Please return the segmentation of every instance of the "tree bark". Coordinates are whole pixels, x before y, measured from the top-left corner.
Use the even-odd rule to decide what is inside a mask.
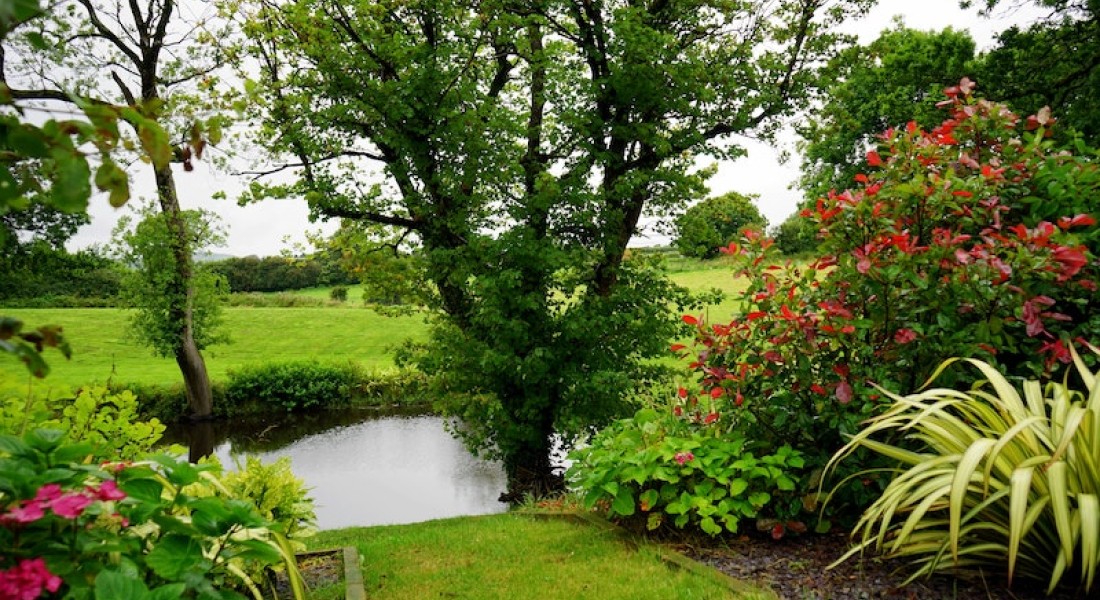
[[[160,210],[166,218],[171,235],[171,248],[174,259],[175,271],[169,295],[175,300],[170,310],[169,319],[179,325],[179,338],[174,357],[183,377],[186,395],[193,419],[202,419],[211,417],[213,402],[211,385],[205,362],[194,338],[193,323],[193,311],[194,289],[192,283],[193,266],[188,234],[179,203],[173,176],[170,165],[154,167]]]

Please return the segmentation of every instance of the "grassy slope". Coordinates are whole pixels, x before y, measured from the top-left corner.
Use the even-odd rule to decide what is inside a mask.
[[[513,512],[499,515],[459,518],[408,525],[323,531],[308,543],[314,549],[356,545],[364,561],[364,580],[368,596],[375,599],[470,598],[570,600],[578,598],[622,599],[711,598],[775,598],[764,592],[745,587],[735,592],[730,586],[730,580],[706,568],[678,569],[660,560],[658,547],[643,544],[638,548],[630,548],[616,531],[565,518],[538,518]]]
[[[317,359],[328,361],[355,361],[368,368],[383,369],[393,367],[392,350],[407,338],[426,340],[427,328],[421,316],[384,317],[360,306],[360,288],[350,288],[347,307],[301,308],[264,308],[230,307],[225,309],[224,318],[230,343],[211,346],[204,353],[211,376],[215,380],[223,379],[229,370],[242,365],[270,361]],[[53,371],[45,381],[36,385],[56,388],[108,381],[143,383],[175,383],[181,379],[173,359],[155,357],[149,350],[126,336],[126,311],[115,309],[0,309],[3,314],[22,319],[27,325],[61,324],[73,350],[72,360],[64,361],[54,350],[47,350],[46,357]],[[731,269],[721,262],[695,264],[669,274],[673,281],[695,291],[718,287],[729,295],[745,286],[743,281],[735,279]],[[0,360],[0,390],[24,385],[29,379],[21,364]],[[721,320],[729,318],[737,305],[728,297],[722,303],[702,311],[708,319]],[[321,298],[328,298],[330,287],[295,292]]]

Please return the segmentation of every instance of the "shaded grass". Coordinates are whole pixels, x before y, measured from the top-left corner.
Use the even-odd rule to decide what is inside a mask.
[[[687,569],[661,559],[661,547],[642,542],[627,544],[618,531],[563,517],[537,517],[520,513],[507,513],[498,515],[459,518],[404,525],[322,531],[307,543],[316,549],[355,545],[363,558],[363,572],[367,595],[375,599],[467,598],[472,599],[517,599],[528,598],[572,600],[577,598],[624,599],[726,599],[775,598],[772,594],[736,582],[700,564]]]
[[[203,352],[212,380],[223,380],[229,370],[248,364],[316,359],[328,362],[353,361],[368,369],[382,370],[393,367],[392,351],[406,339],[422,340],[427,338],[427,328],[420,316],[385,317],[361,308],[257,308],[229,307],[224,310],[225,328],[231,343],[212,346]],[[51,375],[35,384],[37,389],[58,388],[111,381],[118,383],[167,384],[182,381],[174,359],[155,357],[150,350],[127,336],[128,311],[120,309],[0,309],[2,313],[22,320],[29,326],[60,324],[72,347],[73,357],[67,361],[56,351],[48,348],[44,356],[51,367]],[[29,379],[23,364],[4,359],[0,363],[0,390],[23,386]]]

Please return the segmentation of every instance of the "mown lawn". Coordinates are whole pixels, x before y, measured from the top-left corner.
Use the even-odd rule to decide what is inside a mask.
[[[266,362],[316,359],[326,361],[354,361],[371,370],[393,368],[392,350],[406,339],[424,339],[428,331],[421,316],[385,317],[363,308],[263,308],[229,307],[224,310],[225,328],[231,343],[212,346],[203,352],[211,377],[216,380],[223,379],[229,370],[243,365]],[[182,379],[173,359],[155,357],[150,350],[127,336],[127,311],[116,309],[0,309],[2,313],[22,320],[28,325],[60,324],[72,347],[72,360],[65,361],[55,350],[46,349],[45,356],[53,371],[38,386],[63,387],[108,381],[135,383],[174,383]],[[24,384],[29,378],[21,364],[6,359],[0,362],[0,390]]]
[[[773,593],[734,581],[709,568],[693,564],[677,564],[660,558],[673,554],[659,546],[625,538],[619,531],[567,516],[536,516],[520,513],[507,513],[498,515],[459,518],[404,525],[322,531],[308,542],[311,548],[356,547],[363,559],[362,570],[368,598],[394,600],[433,598],[574,600],[580,598],[598,598],[602,600],[729,599],[774,599]]]
[[[254,363],[315,359],[326,361],[354,361],[369,369],[393,368],[393,350],[407,339],[424,340],[427,336],[427,326],[422,316],[383,316],[363,307],[361,287],[352,287],[345,306],[293,308],[227,307],[224,311],[225,330],[230,342],[212,346],[203,352],[213,380],[223,380],[230,369]],[[0,313],[20,319],[30,326],[60,324],[73,349],[72,359],[67,361],[54,351],[47,349],[45,356],[52,369],[50,376],[35,386],[60,389],[83,384],[105,382],[170,384],[182,380],[173,359],[155,357],[150,350],[128,336],[127,311],[116,309],[5,309],[0,306]],[[671,280],[692,290],[721,289],[727,296],[723,302],[700,311],[707,319],[726,320],[736,311],[736,303],[730,296],[743,288],[746,282],[736,278],[727,264],[717,261],[697,264],[694,268],[670,273]],[[23,387],[29,379],[22,365],[9,360],[0,362],[0,390]],[[317,288],[293,293],[327,299],[332,288]]]

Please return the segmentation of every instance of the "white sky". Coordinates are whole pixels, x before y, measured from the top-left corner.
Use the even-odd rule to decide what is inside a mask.
[[[239,208],[233,199],[242,182],[230,174],[216,172],[200,161],[192,173],[177,172],[177,183],[183,208],[205,208],[220,215],[228,231],[227,244],[212,251],[239,256],[277,254],[291,243],[304,243],[303,232],[323,229],[328,233],[335,229],[335,222],[324,225],[309,222],[304,201],[270,201]],[[969,30],[980,50],[991,48],[995,34],[1013,24],[1025,23],[1043,13],[1033,8],[1004,11],[990,19],[979,17],[975,9],[963,10],[958,7],[958,0],[881,0],[865,20],[851,23],[850,30],[859,34],[863,43],[871,42],[899,14],[908,27],[924,30],[939,30],[950,26],[958,30]],[[750,140],[735,140],[748,148],[750,155],[732,163],[722,163],[710,184],[713,193],[718,194],[730,191],[759,195],[758,206],[772,225],[778,224],[794,211],[800,194],[789,187],[797,177],[799,160],[795,155],[787,164],[780,164],[778,149]],[[102,196],[92,198],[89,210],[92,222],[80,230],[69,243],[70,249],[108,242],[116,221],[127,209],[113,210]],[[132,178],[135,199],[152,197],[151,176],[146,168],[139,168]],[[657,234],[636,238],[637,245],[649,245],[666,241]],[[214,201],[211,195],[224,189],[231,199]],[[786,135],[782,143],[793,154],[793,135]]]

